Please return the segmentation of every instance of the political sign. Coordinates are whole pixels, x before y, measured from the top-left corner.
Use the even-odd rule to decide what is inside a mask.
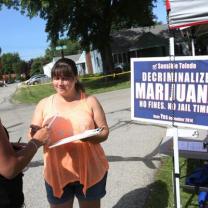
[[[186,127],[208,129],[208,56],[183,56],[179,57],[172,57],[144,58],[131,58],[131,116],[133,120],[137,120],[168,125],[182,126]]]

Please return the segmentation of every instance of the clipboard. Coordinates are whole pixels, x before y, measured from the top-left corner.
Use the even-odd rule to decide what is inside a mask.
[[[98,128],[96,129],[86,130],[85,132],[78,134],[68,137],[62,139],[53,144],[54,145],[49,146],[49,148],[53,148],[61,145],[69,143],[73,141],[84,139],[89,137],[97,135],[101,132],[103,128]]]

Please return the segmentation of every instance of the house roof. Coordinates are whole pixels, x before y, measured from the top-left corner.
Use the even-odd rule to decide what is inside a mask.
[[[63,57],[71,59],[75,62],[77,62],[79,59],[81,55],[82,54],[76,54],[72,55],[68,55]],[[60,59],[62,58],[60,57],[54,57],[53,60],[53,62],[55,62],[59,60]]]
[[[121,51],[126,52],[130,50],[137,49],[141,49],[153,47],[158,47],[163,46],[168,44],[169,34],[167,25],[155,25],[157,26],[147,27],[142,27],[127,29],[125,29],[112,33],[112,52],[115,53],[120,53]]]
[[[134,41],[134,45],[130,47],[130,51],[132,49],[137,49],[137,48],[141,49],[148,48],[164,46],[168,44],[168,39],[165,38],[160,36],[161,35],[156,35],[150,32],[149,32],[142,34],[138,39]]]

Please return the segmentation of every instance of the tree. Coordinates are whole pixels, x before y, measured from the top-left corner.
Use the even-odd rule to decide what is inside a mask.
[[[31,66],[30,76],[32,76],[36,74],[42,74],[43,72],[43,65],[44,59],[42,58],[36,58],[38,59],[34,59]]]
[[[71,40],[76,40],[80,42],[82,48],[87,51],[94,49],[98,49],[101,55],[102,59],[104,72],[106,73],[112,70],[113,63],[112,63],[111,40],[110,34],[113,25],[115,29],[128,28],[135,26],[149,26],[154,24],[153,20],[154,16],[152,10],[156,1],[157,0],[79,0],[61,0],[57,1],[51,0],[38,0],[34,1],[24,0],[16,1],[18,0],[6,0],[2,2],[9,7],[20,8],[22,12],[26,12],[31,17],[37,15],[46,20],[46,32],[48,32],[48,37],[54,45],[60,38],[66,34]]]
[[[1,58],[2,68],[2,73],[4,74],[8,74],[15,73],[16,71],[16,65],[21,61],[18,53],[7,53],[3,54]]]
[[[26,75],[28,70],[28,63],[22,60],[21,60],[18,62],[13,64],[13,67],[15,71],[15,73],[19,75],[24,74]]]
[[[79,53],[81,49],[81,47],[78,41],[73,41],[65,38],[65,39],[58,40],[57,43],[58,46],[66,46],[66,49],[63,49],[64,55],[71,55]],[[60,51],[57,51],[55,46],[51,44],[50,48],[47,48],[45,53],[45,57],[47,60],[51,60],[54,56],[61,56],[61,55]]]
[[[65,42],[61,43],[64,44],[66,47],[65,51],[64,49],[64,54],[69,55],[71,55],[79,53],[81,49],[81,47],[78,41],[75,41],[67,39],[65,39],[61,40]]]

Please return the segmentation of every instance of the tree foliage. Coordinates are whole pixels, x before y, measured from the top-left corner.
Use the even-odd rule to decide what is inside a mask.
[[[61,39],[57,41],[57,45],[60,46],[66,46],[66,49],[63,49],[64,55],[71,55],[75,54],[80,53],[81,47],[78,41],[74,41],[64,38],[65,39]],[[46,49],[45,56],[46,59],[50,60],[55,56],[61,56],[61,51],[58,51],[56,48],[56,46],[51,44],[50,48]]]
[[[157,0],[79,0],[38,0],[34,1],[26,0],[3,0],[2,2],[9,7],[19,8],[23,12],[24,12],[31,17],[37,15],[46,20],[46,32],[48,33],[48,37],[54,45],[62,36],[67,35],[72,40],[76,40],[80,42],[82,49],[88,51],[92,49],[98,49],[101,55],[105,72],[107,72],[112,69],[111,36],[112,27],[115,29],[128,28],[138,26],[149,26],[154,24],[153,20],[154,16],[152,10],[156,1]]]
[[[11,74],[15,73],[16,75],[16,77],[21,77],[22,73],[23,74],[26,76],[28,75],[30,68],[30,66],[28,62],[21,60],[18,53],[4,53],[0,58],[0,73],[1,75],[6,74]],[[0,78],[1,80],[1,76]]]
[[[36,74],[43,74],[43,64],[45,60],[44,58],[36,58],[38,59],[34,59],[32,63],[30,72],[30,76],[32,76]]]
[[[19,62],[20,64],[20,58],[18,53],[5,53],[7,54],[3,54],[1,57],[2,70],[2,74],[8,74],[15,73],[16,71],[16,67]]]
[[[65,45],[66,47],[65,51],[64,49],[64,54],[67,55],[71,55],[75,54],[80,53],[81,47],[78,41],[75,41],[67,39],[63,39],[59,41],[63,41],[59,43],[61,44],[59,45]]]
[[[27,62],[26,62],[22,60],[19,61],[13,64],[13,66],[15,73],[19,75],[23,74],[27,74],[28,69],[28,65]]]

